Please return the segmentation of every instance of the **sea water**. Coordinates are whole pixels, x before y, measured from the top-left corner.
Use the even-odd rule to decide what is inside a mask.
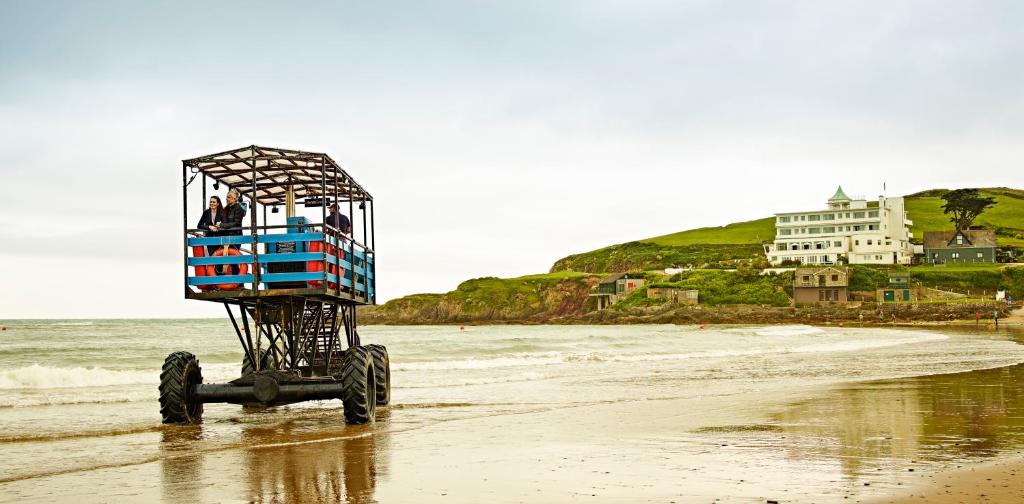
[[[707,406],[708,413],[674,418],[670,431],[686,433],[686,439],[719,439],[732,425],[745,424],[747,414],[777,408],[781,401],[806,407],[821,391],[868,381],[950,374],[1005,367],[1024,362],[1024,347],[1005,334],[974,331],[941,331],[923,329],[787,326],[708,327],[659,325],[655,326],[372,326],[359,328],[362,341],[387,345],[391,356],[393,405],[385,409],[388,428],[397,431],[461,419],[550,411],[569,411],[577,406],[679,400]],[[160,368],[167,354],[184,349],[198,356],[206,383],[226,382],[239,376],[242,353],[230,323],[224,320],[6,321],[0,342],[0,484],[99,468],[143,464],[183,451],[198,453],[283,442],[312,441],[347,436],[339,401],[312,402],[267,409],[248,409],[226,404],[207,404],[201,430],[185,432],[161,425],[156,393]],[[652,422],[649,431],[663,442],[668,428]]]

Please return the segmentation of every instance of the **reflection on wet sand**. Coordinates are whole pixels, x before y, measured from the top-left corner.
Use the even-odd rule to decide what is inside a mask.
[[[245,495],[244,501],[263,503],[324,502],[373,503],[378,475],[387,473],[388,425],[388,410],[379,411],[375,425],[344,427],[338,436],[323,437],[303,426],[292,423],[243,427],[240,438],[242,450],[216,451],[186,456],[166,456],[161,458],[164,500],[170,502],[196,502],[208,500],[206,492],[211,483],[219,488],[215,495],[224,492],[234,498]],[[177,430],[163,438],[170,451],[190,437],[197,441],[202,435],[202,426],[187,430]],[[210,472],[220,473],[211,479]]]
[[[824,398],[797,403],[772,419],[782,430],[782,443],[789,456],[798,459],[816,458],[839,460],[845,477],[853,478],[895,463],[942,462],[992,456],[1024,445],[1024,364],[1010,367],[964,373],[864,383],[843,387]]]

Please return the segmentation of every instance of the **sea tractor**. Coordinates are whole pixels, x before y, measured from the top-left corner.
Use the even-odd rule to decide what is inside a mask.
[[[243,351],[240,377],[227,383],[204,383],[198,357],[184,350],[168,354],[161,372],[158,395],[163,423],[199,423],[205,403],[227,403],[263,407],[313,400],[341,399],[346,423],[361,424],[373,421],[376,407],[389,404],[391,383],[388,351],[383,345],[362,344],[357,329],[357,306],[375,304],[375,258],[372,196],[327,154],[254,145],[182,161],[184,262],[184,298],[222,304]],[[234,199],[245,214],[240,227],[190,228],[209,196],[222,197],[229,193],[225,207]],[[300,205],[314,217],[296,215],[296,205]]]

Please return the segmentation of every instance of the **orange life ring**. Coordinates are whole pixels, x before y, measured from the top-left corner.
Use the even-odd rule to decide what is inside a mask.
[[[203,246],[192,246],[192,256],[197,258],[200,257],[205,257],[206,253],[206,248]],[[207,266],[198,265],[194,267],[196,277],[202,277],[207,276]],[[196,287],[201,291],[208,291],[214,288],[212,285],[200,285]]]
[[[313,261],[307,261],[306,272],[315,272],[319,273],[324,271],[322,259]],[[310,252],[322,252],[324,249],[323,242],[315,241],[313,242],[308,242],[307,250]],[[338,248],[333,245],[328,244],[326,253],[337,258],[344,258],[344,253],[339,253]],[[336,264],[328,263],[328,273],[337,275],[339,269]],[[306,282],[310,287],[318,288],[324,283],[320,280],[311,280]],[[327,284],[330,289],[337,289],[337,285],[334,281]]]
[[[225,254],[229,256],[238,256],[242,255],[240,251],[236,249],[227,247],[216,250],[211,256],[224,256]],[[237,283],[235,284],[216,284],[215,287],[221,290],[235,290],[240,288],[242,284]],[[243,263],[238,265],[238,275],[247,275],[249,271],[249,264]],[[206,268],[206,276],[218,276],[215,265],[208,265]]]

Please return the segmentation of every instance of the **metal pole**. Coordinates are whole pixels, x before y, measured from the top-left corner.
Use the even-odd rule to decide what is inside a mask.
[[[373,201],[371,197],[369,201],[370,207],[370,222],[371,242],[370,247],[373,251],[373,261],[372,268],[374,272],[374,276],[371,282],[373,293],[372,299],[368,299],[368,301],[375,305],[376,289],[376,273],[375,275],[376,263],[375,230]]]
[[[252,177],[251,185],[252,193],[251,198],[252,210],[250,216],[250,226],[253,261],[252,274],[253,274],[252,291],[255,296],[259,295],[260,268],[258,246],[257,223],[256,211],[257,201],[256,172],[255,151],[253,147],[250,147],[250,165],[252,169],[251,175]],[[252,369],[258,369],[255,365]]]
[[[339,258],[344,256],[343,241],[341,236],[344,232],[344,230],[339,230],[335,236],[336,242],[334,250],[335,261],[339,263]],[[338,201],[338,174],[339,168],[335,165],[333,168],[334,175],[333,180],[333,185],[334,201],[336,205]],[[335,270],[338,277],[335,287],[335,295],[340,295],[341,283],[343,276],[341,265],[337,264]],[[339,254],[339,249],[343,253]]]
[[[188,285],[188,237],[186,231],[188,228],[187,203],[187,166],[185,162],[182,162],[183,218],[183,229],[182,233],[183,243],[183,270],[184,276],[183,278],[185,294],[188,295],[190,291]]]
[[[322,230],[324,238],[323,255],[323,286],[324,290],[328,290],[328,274],[329,268],[327,260],[328,228],[326,218],[327,199],[326,186],[326,156],[320,156],[321,168],[321,181],[322,225]]]

